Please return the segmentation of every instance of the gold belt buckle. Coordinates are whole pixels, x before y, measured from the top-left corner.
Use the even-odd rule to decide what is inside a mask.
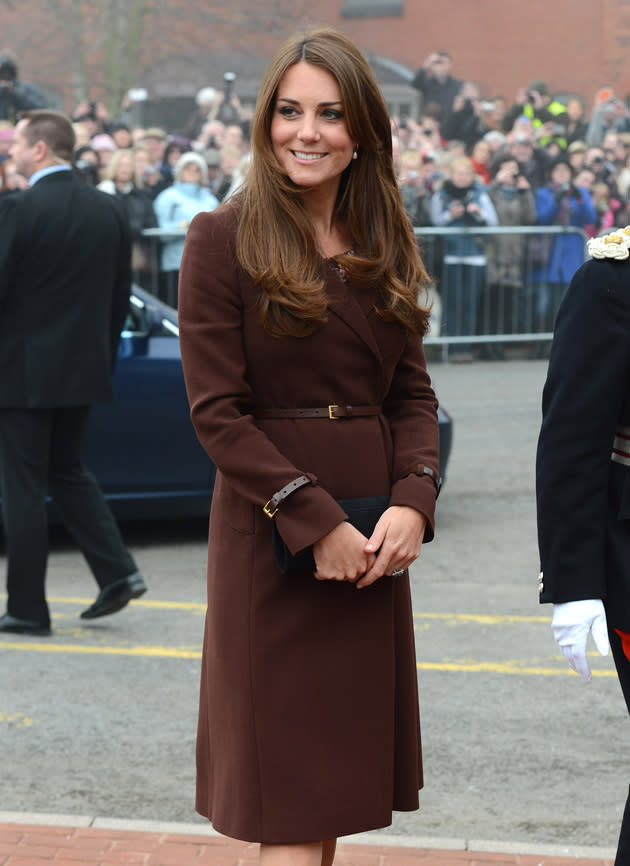
[[[270,499],[263,507],[263,511],[266,516],[270,518],[270,519],[274,517],[278,510],[278,506],[274,507],[272,500]]]
[[[333,413],[339,408],[337,404],[329,404],[328,407],[328,411],[329,419],[332,420],[339,420],[339,416],[337,416]]]

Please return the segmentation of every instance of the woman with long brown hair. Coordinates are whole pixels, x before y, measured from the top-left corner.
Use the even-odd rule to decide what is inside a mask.
[[[395,182],[388,111],[367,62],[352,42],[334,30],[318,30],[288,41],[273,58],[261,87],[252,128],[252,161],[242,189],[216,212],[196,216],[189,229],[180,274],[180,338],[192,418],[200,440],[218,468],[209,528],[208,593],[197,746],[197,810],[226,835],[261,843],[260,861],[267,866],[331,866],[337,837],[391,824],[392,810],[416,810],[422,777],[415,655],[408,569],[433,535],[434,504],[439,486],[437,408],[421,349],[429,311],[417,301],[428,279]]]

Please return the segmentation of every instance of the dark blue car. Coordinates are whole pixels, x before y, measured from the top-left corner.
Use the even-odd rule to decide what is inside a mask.
[[[85,463],[96,476],[107,498],[118,517],[122,519],[208,515],[216,468],[198,442],[190,420],[180,357],[176,311],[140,288],[134,287],[129,312],[121,338],[114,381],[116,402],[93,407],[84,457]],[[441,473],[444,478],[452,440],[452,422],[447,413],[440,409],[439,420],[441,452]]]

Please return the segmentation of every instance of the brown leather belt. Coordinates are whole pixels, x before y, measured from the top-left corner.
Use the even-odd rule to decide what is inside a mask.
[[[266,409],[256,409],[252,411],[253,416],[257,418],[282,419],[317,418],[324,418],[332,420],[355,417],[380,415],[383,407],[370,405],[358,406],[348,405],[330,404],[326,407],[308,408]]]

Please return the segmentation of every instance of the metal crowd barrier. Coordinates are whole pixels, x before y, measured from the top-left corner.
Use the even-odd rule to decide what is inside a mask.
[[[161,264],[163,246],[170,241],[183,241],[186,235],[186,229],[174,229],[168,231],[158,228],[143,229],[143,254],[141,258],[141,267],[133,267],[134,261],[132,256],[133,279],[138,285],[175,309],[177,309],[178,285],[178,271],[162,271]]]
[[[432,303],[431,328],[424,344],[439,346],[445,359],[480,346],[487,357],[499,357],[506,344],[526,343],[533,346],[551,341],[554,317],[574,271],[588,257],[586,249],[587,234],[579,227],[537,226],[457,227],[418,227],[415,232],[432,284],[428,293]]]
[[[456,228],[426,226],[414,229],[432,283],[429,293],[432,304],[431,328],[424,344],[441,347],[443,358],[481,346],[488,356],[496,356],[506,344],[522,343],[535,344],[551,341],[555,314],[572,275],[567,270],[567,260],[577,264],[586,259],[586,234],[581,228],[557,226],[509,226]],[[177,271],[164,272],[159,268],[163,243],[184,239],[185,229],[168,231],[157,228],[143,231],[145,252],[141,267],[134,269],[134,280],[146,290],[177,309]]]

